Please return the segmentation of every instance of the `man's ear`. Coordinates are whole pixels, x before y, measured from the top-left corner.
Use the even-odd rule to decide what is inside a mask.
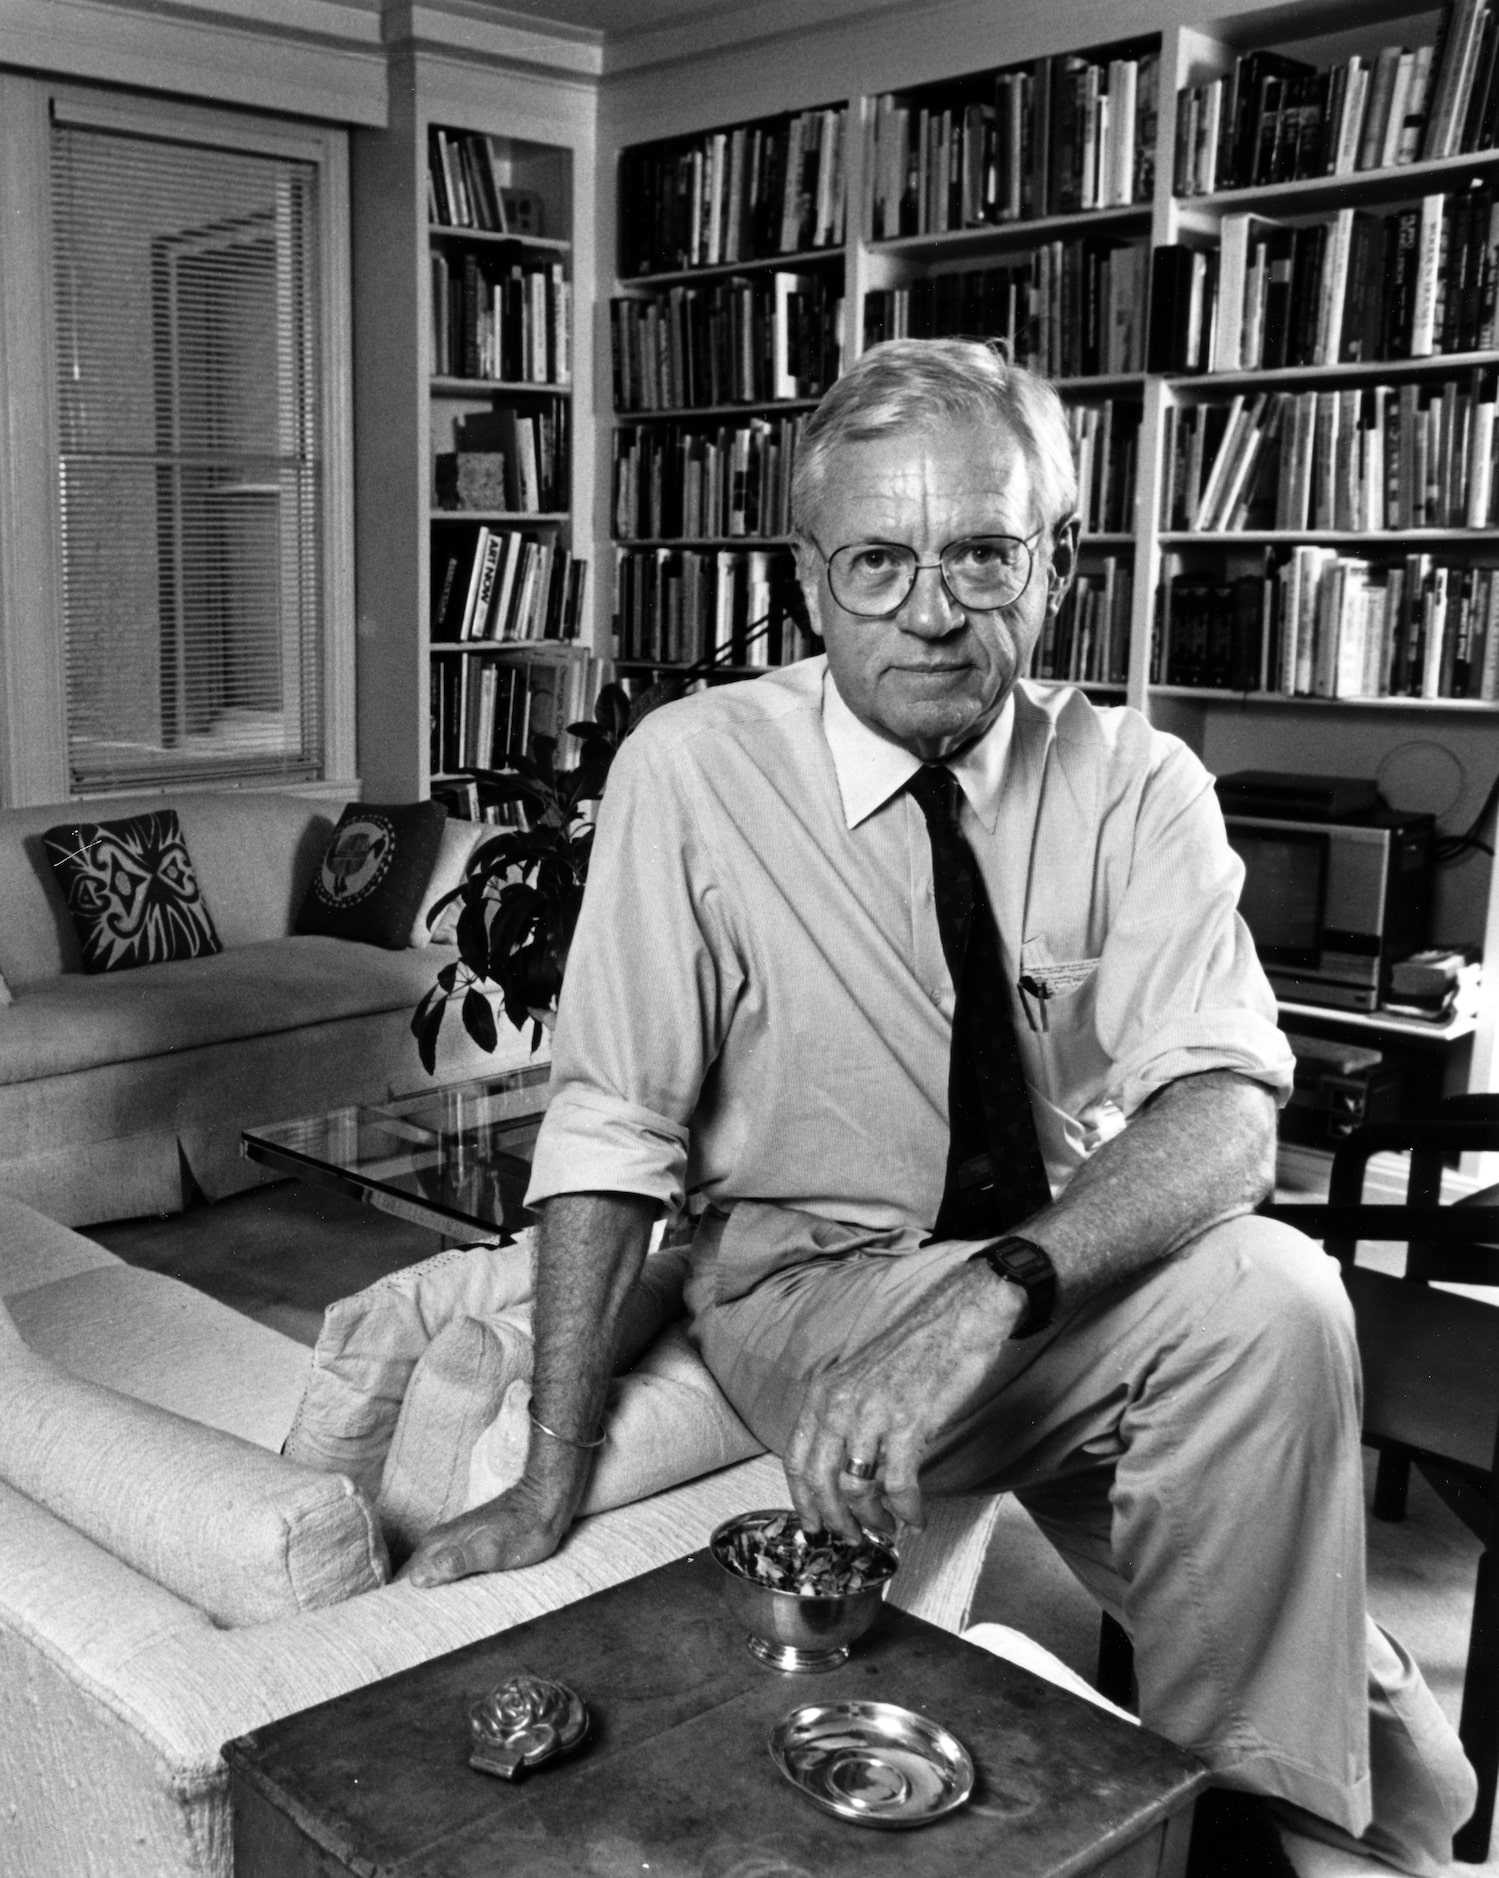
[[[811,631],[820,639],[822,635],[820,621],[820,603],[822,572],[822,558],[808,540],[794,535],[790,540],[795,562],[797,582],[804,599]]]
[[[1048,569],[1047,611],[1049,616],[1057,612],[1075,575],[1081,525],[1075,515],[1057,526],[1053,536],[1053,543]]]

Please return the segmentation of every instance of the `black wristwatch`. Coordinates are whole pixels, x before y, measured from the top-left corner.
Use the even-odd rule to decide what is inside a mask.
[[[1024,1339],[1046,1329],[1052,1321],[1056,1290],[1056,1273],[1051,1260],[1042,1248],[1019,1236],[1007,1235],[981,1247],[968,1262],[985,1261],[1000,1278],[1021,1287],[1027,1302],[1011,1334],[1012,1340]]]

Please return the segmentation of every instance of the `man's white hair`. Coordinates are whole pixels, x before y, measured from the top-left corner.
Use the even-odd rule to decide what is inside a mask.
[[[791,492],[792,528],[797,536],[808,537],[832,457],[841,446],[904,431],[940,428],[956,421],[975,421],[1007,431],[1017,439],[1029,467],[1039,526],[1050,530],[1071,517],[1077,502],[1076,474],[1065,411],[1055,389],[1044,377],[1010,363],[999,344],[957,339],[903,339],[884,342],[867,350],[824,396],[799,439]]]

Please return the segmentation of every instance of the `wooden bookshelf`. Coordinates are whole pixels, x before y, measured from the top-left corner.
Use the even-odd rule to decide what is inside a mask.
[[[811,650],[788,543],[790,479],[801,422],[843,367],[846,327],[844,281],[848,110],[835,104],[633,147],[621,155],[619,282],[609,309],[615,416],[611,448],[611,531],[615,545],[615,652],[626,686],[637,689],[664,671],[705,668],[717,680],[796,660]]]
[[[356,341],[371,364],[360,421],[361,755],[368,793],[402,800],[437,795],[464,813],[463,771],[501,765],[508,753],[591,713],[594,689],[585,530],[573,523],[592,486],[591,452],[575,436],[576,391],[591,384],[591,359],[577,346],[575,216],[590,143],[587,121],[551,120],[524,82],[490,73],[484,87],[458,82],[447,62],[406,50],[386,133],[355,136],[352,157],[355,203],[369,233],[356,244]]]

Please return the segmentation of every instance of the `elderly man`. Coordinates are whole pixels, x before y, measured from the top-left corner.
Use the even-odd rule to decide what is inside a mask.
[[[1240,878],[1202,765],[1135,713],[1021,682],[1035,643],[1066,592],[1078,553],[1074,471],[1056,394],[982,345],[943,340],[874,347],[828,394],[806,429],[793,491],[799,578],[827,656],[657,712],[628,741],[612,771],[556,1031],[552,1093],[530,1194],[542,1211],[532,1455],[516,1489],[428,1537],[408,1573],[418,1585],[539,1560],[560,1544],[582,1493],[604,1402],[614,1319],[661,1210],[700,1205],[687,1298],[696,1344],[740,1415],[782,1459],[801,1518],[842,1532],[922,1521],[925,1494],[1011,1487],[1081,1580],[1134,1636],[1142,1719],[1207,1758],[1224,1785],[1274,1799],[1306,1830],[1426,1876],[1442,1869],[1473,1796],[1471,1773],[1409,1659],[1365,1619],[1357,1357],[1336,1266],[1302,1237],[1252,1214],[1273,1179],[1274,1115],[1293,1066],[1236,903]]]

